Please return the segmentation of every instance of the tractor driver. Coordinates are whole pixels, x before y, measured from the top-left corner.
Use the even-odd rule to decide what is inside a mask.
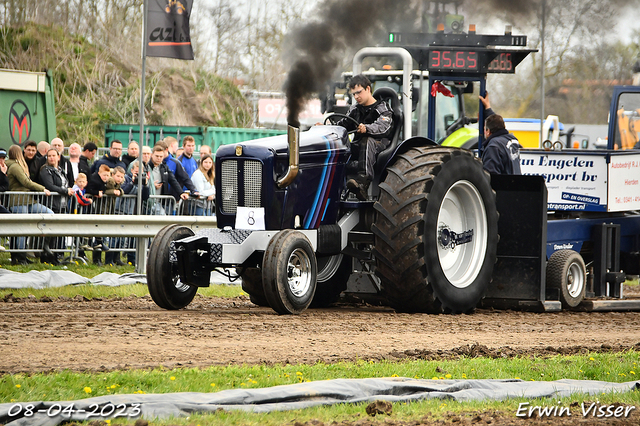
[[[354,120],[343,118],[337,124],[347,129],[356,131],[352,145],[352,153],[357,160],[350,161],[347,168],[357,173],[355,177],[347,180],[347,188],[361,201],[366,201],[369,184],[373,178],[375,161],[379,153],[389,146],[390,142],[389,138],[392,131],[392,112],[386,102],[375,99],[372,94],[371,82],[365,75],[360,74],[352,77],[349,83],[350,94],[354,97],[357,103],[351,106],[346,115]]]

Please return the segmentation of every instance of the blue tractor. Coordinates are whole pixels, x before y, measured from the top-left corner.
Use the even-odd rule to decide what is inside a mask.
[[[218,227],[203,230],[194,235],[192,229],[176,225],[166,227],[155,238],[150,248],[147,267],[149,291],[154,301],[164,309],[181,309],[191,302],[200,286],[209,286],[211,271],[235,271],[252,302],[271,307],[280,314],[299,314],[309,307],[321,307],[333,303],[350,284],[352,292],[376,293],[396,310],[406,312],[455,313],[472,311],[488,289],[497,257],[498,225],[496,198],[490,178],[473,152],[460,148],[439,146],[429,138],[411,135],[411,78],[406,77],[400,94],[388,86],[374,91],[374,98],[386,100],[393,112],[394,131],[390,146],[378,156],[367,201],[359,201],[347,191],[348,163],[351,158],[350,134],[342,127],[333,124],[340,114],[327,117],[325,124],[302,132],[291,125],[286,135],[223,146],[216,153],[216,211]],[[389,47],[387,53],[401,52],[409,75],[413,66],[408,49],[418,59],[433,66],[432,52],[455,68],[445,69],[440,64],[435,70],[440,76],[468,81],[470,75],[485,75],[492,61],[506,50],[478,46],[476,34],[458,35],[433,34],[428,44],[419,39],[408,48]],[[504,35],[513,51],[524,57],[531,51],[521,45],[523,36]],[[454,49],[443,49],[442,45],[452,41],[459,44]]]

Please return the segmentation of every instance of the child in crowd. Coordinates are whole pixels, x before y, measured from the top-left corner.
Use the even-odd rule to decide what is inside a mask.
[[[74,208],[69,208],[69,211],[79,214],[85,214],[89,213],[89,209],[93,201],[90,197],[85,195],[86,187],[88,182],[86,174],[79,172],[72,189],[74,193],[74,199],[70,199],[70,203],[75,202]],[[80,246],[81,251],[79,252],[80,256],[84,256],[84,250],[92,250],[92,247],[88,243],[89,238],[82,238],[82,242]]]
[[[93,200],[88,196],[85,195],[86,191],[86,187],[88,183],[87,176],[83,173],[79,173],[72,188],[74,192],[77,205],[82,207],[76,207],[76,213],[88,213],[88,208],[92,203]],[[74,211],[71,208],[70,211]]]
[[[105,164],[101,164],[98,170],[92,174],[86,188],[86,193],[98,199],[94,200],[94,213],[101,214],[108,214],[110,206],[114,205],[104,198],[104,196],[107,189],[107,182],[111,176],[111,170],[109,166]],[[108,245],[104,243],[102,237],[96,237],[94,242],[93,251],[93,263],[100,266],[102,265],[102,251],[108,251],[109,249]]]
[[[111,172],[111,177],[107,179],[106,184],[106,189],[105,194],[107,195],[122,196],[123,192],[120,185],[124,182],[126,173],[123,167],[117,166]]]
[[[123,193],[121,186],[125,179],[125,168],[118,166],[111,170],[111,175],[106,182],[105,196],[121,197]],[[105,265],[124,265],[121,259],[121,252],[116,249],[122,248],[125,238],[109,238],[109,246],[110,250],[105,254]],[[122,199],[117,199],[112,202],[108,212],[110,214],[114,214],[121,203]]]

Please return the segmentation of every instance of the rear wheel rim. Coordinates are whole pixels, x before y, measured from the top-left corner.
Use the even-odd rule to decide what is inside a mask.
[[[296,297],[301,298],[308,292],[311,285],[312,276],[311,261],[306,251],[298,248],[291,253],[287,262],[287,284],[292,294]]]
[[[462,180],[453,184],[444,196],[438,215],[438,228],[436,238],[437,253],[442,270],[448,281],[456,288],[465,288],[472,284],[482,269],[487,248],[487,241],[488,227],[487,216],[482,197],[477,188],[470,181]]]

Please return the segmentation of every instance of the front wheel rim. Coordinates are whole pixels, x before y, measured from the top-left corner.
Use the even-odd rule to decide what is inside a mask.
[[[484,258],[487,250],[488,232],[488,224],[487,215],[482,196],[474,185],[465,179],[453,184],[448,190],[444,197],[438,213],[436,243],[439,262],[443,272],[448,281],[456,288],[465,288],[471,285],[477,277],[484,264]]]
[[[576,263],[572,263],[569,267],[567,273],[566,280],[567,278],[567,290],[571,297],[575,298],[581,295],[585,284],[585,278],[582,269],[580,265]]]
[[[306,294],[311,286],[312,275],[311,266],[311,261],[307,253],[303,250],[298,248],[291,253],[287,262],[287,280],[288,286],[291,292],[295,297],[300,298]]]

